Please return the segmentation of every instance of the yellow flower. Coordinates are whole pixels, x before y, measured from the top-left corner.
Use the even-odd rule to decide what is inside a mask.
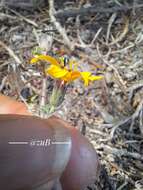
[[[31,63],[35,63],[39,61],[45,61],[50,63],[51,65],[46,70],[45,68],[45,73],[49,75],[54,78],[63,80],[63,81],[67,82],[71,82],[77,79],[82,79],[84,81],[84,85],[87,86],[88,86],[90,81],[92,81],[99,80],[103,78],[103,76],[96,76],[91,74],[91,72],[81,72],[77,70],[77,66],[75,62],[71,61],[69,61],[69,68],[63,67],[63,62],[62,58],[63,57],[59,58],[59,62],[54,58],[50,56],[46,55],[41,55],[37,56],[31,60]]]
[[[103,78],[103,76],[95,76],[93,75],[89,72],[84,72],[74,71],[70,71],[65,68],[63,68],[63,69],[58,66],[53,65],[51,66],[47,69],[46,68],[46,73],[50,75],[50,76],[54,78],[63,80],[67,82],[70,82],[75,80],[78,79],[78,78],[83,80],[84,81],[84,85],[87,86],[88,86],[90,81],[99,80]]]
[[[30,63],[33,64],[38,62],[39,61],[44,61],[54,65],[59,65],[58,61],[54,58],[48,55],[36,55],[35,57],[31,59]]]
[[[70,71],[65,68],[59,68],[61,67],[54,65],[52,65],[48,68],[47,68],[45,72],[54,78],[60,79],[65,81],[68,82],[74,81],[76,79],[80,77],[80,72],[78,71]]]
[[[45,70],[45,74],[46,73],[53,77],[54,78],[61,78],[65,76],[68,72],[66,69],[63,69],[58,66],[54,65],[51,65],[50,67]]]
[[[91,72],[80,72],[83,82],[84,80],[84,85],[87,86],[88,86],[90,81],[99,80],[100,80],[104,77],[102,76],[96,76],[91,74]]]
[[[70,71],[61,79],[68,82],[71,82],[79,78],[80,76],[80,72],[78,71]]]

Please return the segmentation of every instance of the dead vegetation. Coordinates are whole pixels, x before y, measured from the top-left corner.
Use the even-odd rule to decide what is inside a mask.
[[[65,100],[60,109],[57,113],[75,125],[88,137],[95,147],[100,157],[102,164],[102,169],[100,182],[95,184],[87,189],[94,190],[106,189],[117,190],[139,190],[143,189],[143,12],[143,6],[142,1],[137,0],[131,1],[114,0],[106,1],[100,0],[94,1],[90,0],[72,1],[64,1],[59,5],[58,1],[54,2],[49,0],[49,7],[33,11],[21,10],[0,6],[0,90],[3,94],[20,99],[25,102],[28,106],[35,101],[40,101],[34,98],[40,98],[44,92],[42,85],[45,85],[39,72],[34,68],[28,65],[31,55],[31,51],[38,43],[37,36],[43,40],[44,46],[50,43],[47,37],[49,34],[53,36],[52,51],[58,50],[63,51],[82,65],[80,66],[96,72],[98,71],[105,74],[105,80],[97,82],[85,89],[80,82],[75,82],[75,84],[69,87]],[[47,89],[50,90],[51,83],[47,85]],[[30,95],[33,99],[28,100]]]

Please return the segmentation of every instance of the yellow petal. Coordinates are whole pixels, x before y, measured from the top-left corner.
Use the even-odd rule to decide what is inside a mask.
[[[80,73],[82,78],[84,81],[84,85],[87,86],[88,86],[89,82],[92,81],[96,80],[100,80],[104,77],[103,76],[99,76],[91,75],[91,73],[89,72],[82,72]]]
[[[51,64],[55,65],[59,65],[58,61],[54,58],[48,55],[37,55],[37,56],[31,59],[30,63],[33,64],[39,61],[45,61],[50,63]]]
[[[75,80],[80,77],[80,72],[76,71],[69,71],[62,79],[68,82],[74,81]]]
[[[45,72],[51,76],[55,78],[61,78],[65,76],[68,72],[66,69],[63,69],[57,66],[53,65],[51,66],[47,69],[46,70]]]
[[[71,77],[72,81],[80,77],[80,72],[78,71],[74,71],[71,73]]]
[[[95,76],[93,75],[89,77],[89,80],[93,81],[96,80],[100,80],[104,77],[102,76]]]
[[[71,73],[69,72],[67,72],[65,76],[62,77],[62,81],[63,80],[67,82],[71,81]]]
[[[84,85],[87,86],[88,86],[89,82],[89,78],[91,74],[90,72],[80,72],[82,78],[84,82]]]

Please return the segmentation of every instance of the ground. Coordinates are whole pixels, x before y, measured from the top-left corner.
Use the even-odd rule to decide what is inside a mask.
[[[63,51],[81,65],[84,70],[88,70],[94,73],[100,73],[104,75],[104,79],[100,81],[96,81],[87,87],[86,87],[78,80],[68,87],[64,101],[56,113],[78,128],[85,136],[87,136],[96,149],[102,163],[100,181],[88,188],[92,190],[105,190],[109,189],[114,190],[139,190],[143,189],[143,91],[143,8],[141,8],[141,1],[106,1],[106,4],[101,1],[84,1],[70,1],[60,5],[56,4],[57,16],[55,21],[52,17],[48,7],[33,11],[33,10],[28,11],[19,9],[13,10],[9,8],[0,7],[0,18],[0,92],[19,100],[26,101],[29,105],[29,100],[27,101],[27,94],[31,93],[40,96],[42,83],[41,76],[38,71],[29,64],[30,59],[32,56],[32,50],[38,45],[37,36],[42,40],[43,46],[47,45],[49,39],[45,40],[49,34],[49,28],[52,28],[53,41],[51,51],[57,49],[61,52]],[[85,10],[71,16],[70,17],[71,9],[77,8]],[[94,6],[99,8],[86,14],[87,8],[89,9]],[[67,11],[65,15],[63,13],[63,8]],[[20,93],[23,91],[24,95]]]

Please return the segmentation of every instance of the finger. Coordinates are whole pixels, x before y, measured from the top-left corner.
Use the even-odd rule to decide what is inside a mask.
[[[54,116],[48,119],[48,121],[51,126],[55,124],[59,126],[64,126],[64,127],[69,129],[71,136],[72,142],[72,146],[70,159],[67,166],[62,175],[61,180],[62,186],[64,190],[81,190],[85,189],[88,185],[92,184],[98,180],[100,172],[100,164],[97,153],[96,152],[94,148],[88,140],[82,135],[73,127],[59,118]]]
[[[1,94],[0,95],[0,114],[17,114],[26,115],[30,115],[30,111],[29,113],[26,107],[23,103],[13,100],[10,98]]]
[[[96,152],[90,143],[81,135],[79,133],[74,127],[72,127],[66,122],[54,116],[50,117],[47,122],[47,126],[49,122],[51,127],[51,125],[53,125],[62,126],[68,128],[70,132],[72,140],[72,150],[70,159],[63,175],[61,179],[64,189],[74,190],[78,187],[80,190],[80,187],[86,186],[94,181],[94,178],[97,179],[100,171],[100,165]],[[19,113],[16,109],[12,110],[11,109],[8,102],[4,105],[2,107],[0,103],[0,112],[1,114],[4,108],[6,112],[15,113],[15,114],[19,114]],[[11,100],[9,100],[11,104],[15,105],[19,107],[20,105],[20,110],[21,110],[20,114],[28,114],[28,113],[24,105],[24,104]],[[7,101],[7,97],[4,97],[5,101]],[[85,154],[86,150],[89,154]],[[1,103],[1,95],[0,97],[0,101]],[[89,155],[88,157],[85,155]]]
[[[26,116],[14,115],[0,115],[0,178],[0,185],[1,189],[9,190],[24,189],[31,189],[39,186],[40,185],[58,178],[60,177],[66,166],[70,156],[71,148],[71,139],[70,134],[68,129],[62,126],[55,125],[51,125],[45,120],[43,120],[37,117]]]

